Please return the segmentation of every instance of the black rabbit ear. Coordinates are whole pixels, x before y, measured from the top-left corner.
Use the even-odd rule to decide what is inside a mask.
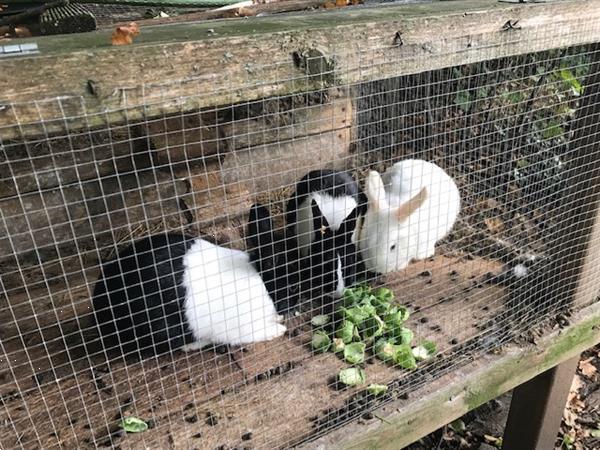
[[[311,203],[311,207],[313,219],[313,228],[318,237],[319,234],[325,234],[329,229],[329,224],[326,218],[325,218],[315,200],[316,199],[312,199]]]
[[[269,211],[263,206],[259,204],[253,204],[250,210],[247,232],[248,243],[252,246],[263,246],[272,242],[272,235],[273,227],[271,217]]]

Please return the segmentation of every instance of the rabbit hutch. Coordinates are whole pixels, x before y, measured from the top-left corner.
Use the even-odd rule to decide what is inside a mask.
[[[566,362],[600,341],[600,224],[597,219],[600,184],[600,4],[593,0],[528,3],[485,0],[361,4],[322,9],[316,1],[311,11],[214,20],[182,16],[156,24],[142,20],[130,45],[110,45],[115,23],[87,33],[0,40],[0,447],[5,448],[386,448],[399,449],[478,406]],[[210,247],[247,264],[242,275],[228,274],[236,289],[257,280],[266,305],[282,313],[277,334],[235,346],[223,338],[149,355],[110,352],[103,343],[93,300],[104,269],[137,242],[166,232],[187,236]],[[351,201],[355,220],[351,240],[320,242],[331,254],[338,299],[319,285],[330,265],[304,261],[288,244],[296,239],[288,211],[303,177],[318,170],[345,172],[360,195],[305,197]],[[436,164],[439,174],[418,176],[435,207],[418,221],[409,218],[427,202],[391,204],[393,184],[375,184],[410,160]],[[434,222],[449,229],[433,238],[434,254],[408,254],[408,263],[369,267],[368,253],[379,262],[394,245],[406,246],[431,232]],[[272,219],[270,265],[251,238],[253,205],[263,205]],[[397,229],[401,210],[408,213],[409,236],[402,243],[368,227],[370,213],[389,229]],[[223,301],[218,280],[220,261],[199,251],[197,257],[215,270],[205,308]],[[286,275],[285,283],[274,282],[294,304],[282,312],[263,276],[269,270]],[[355,251],[350,282],[338,246]],[[192,283],[173,314],[184,322]],[[176,250],[167,249],[169,257],[161,267],[175,272]],[[335,226],[323,223],[310,233],[315,241]],[[242,310],[240,293],[233,292],[233,315]],[[149,275],[138,266],[138,283]],[[457,186],[457,199],[450,196],[449,186]]]

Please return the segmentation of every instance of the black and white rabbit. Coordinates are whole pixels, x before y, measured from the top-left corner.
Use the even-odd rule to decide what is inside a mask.
[[[313,281],[317,275],[324,284],[320,293],[325,295],[340,296],[344,289],[354,283],[358,257],[354,243],[356,239],[358,219],[366,212],[367,198],[351,175],[345,172],[324,169],[309,172],[297,183],[295,192],[286,205],[286,221],[291,233],[296,236],[298,253],[303,268],[302,283],[313,280],[312,287],[317,288],[317,283]],[[312,245],[318,236],[322,237],[317,246]],[[318,274],[318,268],[324,272]],[[321,235],[321,229],[325,230]]]
[[[351,242],[351,236],[354,230],[358,208],[354,208],[336,230],[331,227],[327,219],[322,213],[314,198],[311,202],[314,234],[309,253],[304,259],[303,267],[305,267],[302,278],[306,287],[302,290],[310,292],[312,298],[325,294],[337,298],[341,297],[345,288],[354,285],[357,277],[358,259],[358,253],[355,244]]]
[[[94,315],[104,349],[119,349],[124,354],[159,354],[178,349],[186,351],[199,349],[209,344],[239,345],[270,340],[283,335],[286,329],[261,276],[247,253],[215,245],[205,240],[174,233],[164,233],[147,237],[138,241],[103,266],[101,275],[95,287],[93,298]],[[261,208],[255,205],[253,211]]]

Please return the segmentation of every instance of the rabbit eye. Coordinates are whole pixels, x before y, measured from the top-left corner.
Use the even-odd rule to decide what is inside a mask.
[[[395,244],[391,246],[390,251],[394,251],[396,247],[396,244]]]

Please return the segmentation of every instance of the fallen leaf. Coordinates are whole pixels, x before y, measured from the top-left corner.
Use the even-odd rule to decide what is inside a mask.
[[[582,374],[589,378],[591,378],[597,373],[597,369],[596,368],[591,362],[594,358],[593,357],[585,360],[580,361],[579,364],[579,370],[580,368]]]
[[[237,16],[242,17],[249,17],[254,16],[256,15],[256,11],[255,9],[251,9],[247,7],[240,7],[237,11]]]
[[[492,218],[488,218],[484,219],[484,221],[489,231],[493,233],[499,232],[503,230],[504,230],[504,225],[503,221],[499,218],[498,217],[494,217]]]
[[[499,438],[489,435],[483,435],[484,439],[486,442],[499,448],[502,446],[502,441],[503,443],[502,437],[499,437]]]
[[[139,28],[136,22],[131,22],[125,26],[120,26],[116,28],[111,37],[111,41],[112,45],[127,45],[133,43],[133,38],[139,34]]]
[[[345,7],[347,4],[347,0],[335,0],[336,7]]]
[[[563,417],[564,421],[567,426],[571,427],[575,426],[577,417],[576,413],[568,409],[565,409],[563,413]]]
[[[323,6],[325,9],[329,9],[336,8],[336,4],[330,1],[326,1]]]
[[[571,404],[574,400],[578,399],[578,393],[581,388],[584,384],[581,378],[576,374],[573,378],[568,397],[567,402],[567,404]]]
[[[19,26],[14,28],[14,36],[18,38],[22,38],[31,37],[32,35],[29,29],[25,27],[21,26]]]

